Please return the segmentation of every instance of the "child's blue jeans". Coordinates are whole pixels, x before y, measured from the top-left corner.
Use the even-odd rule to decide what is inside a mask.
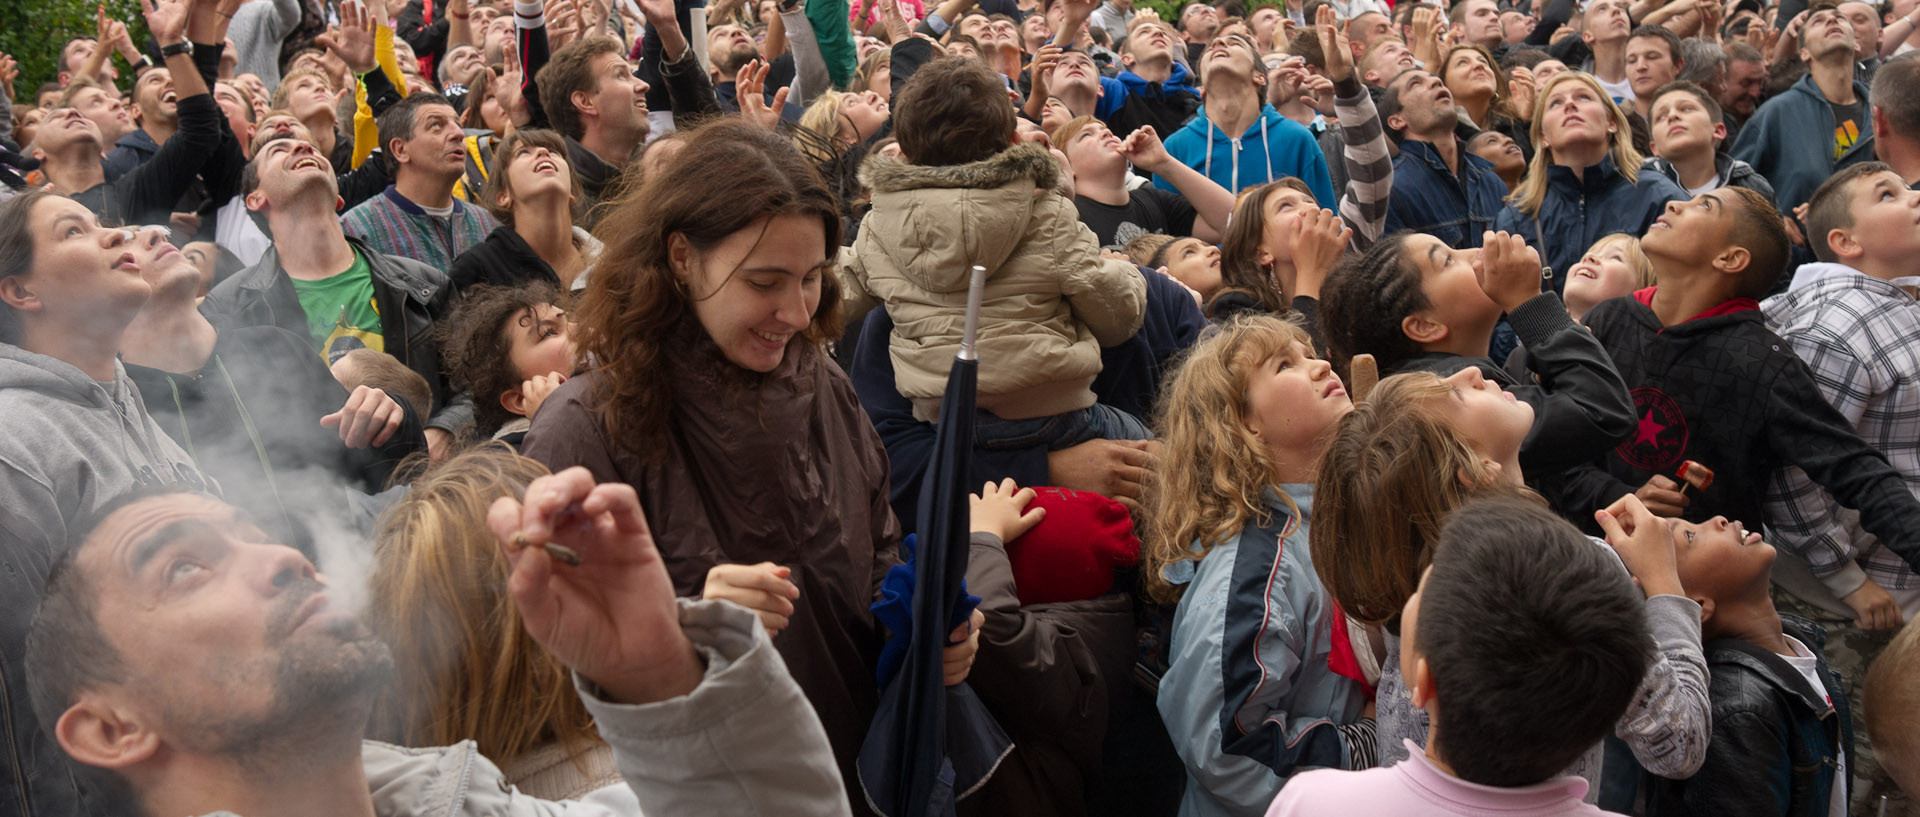
[[[991,450],[1018,450],[1044,446],[1049,451],[1056,451],[1096,439],[1131,440],[1152,439],[1151,431],[1138,419],[1124,411],[1101,404],[1096,404],[1086,409],[1045,417],[1016,420],[1006,420],[984,410],[977,413],[974,443],[976,447]]]

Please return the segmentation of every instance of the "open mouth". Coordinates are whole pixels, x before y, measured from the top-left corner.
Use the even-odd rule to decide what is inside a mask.
[[[533,166],[533,170],[537,173],[550,173],[557,174],[559,169],[557,163],[550,159],[544,159],[539,161]]]
[[[124,253],[115,262],[113,269],[139,273],[142,268],[132,253]]]
[[[308,169],[324,170],[325,168],[317,158],[312,156],[303,156],[292,164],[289,169],[293,171]]]
[[[1571,273],[1572,279],[1597,279],[1598,276],[1596,271],[1590,268],[1582,266],[1576,266]]]
[[[163,93],[160,98],[161,103],[172,104],[177,102],[177,93],[170,90]]]
[[[751,334],[764,343],[774,347],[783,346],[791,334],[776,334],[768,333],[758,330],[749,330]]]
[[[1665,229],[1672,229],[1670,224],[1665,216],[1660,216],[1650,227]]]

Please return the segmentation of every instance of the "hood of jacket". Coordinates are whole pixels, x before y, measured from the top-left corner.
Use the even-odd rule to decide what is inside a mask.
[[[1787,292],[1798,292],[1830,279],[1866,275],[1859,270],[1843,264],[1826,262],[1808,262],[1797,268],[1788,287]]]
[[[920,288],[939,294],[966,290],[972,264],[999,270],[1018,245],[1019,237],[1027,234],[1036,200],[1060,192],[1065,180],[1045,147],[1023,143],[976,163],[946,166],[913,166],[884,155],[871,155],[860,168],[860,181],[873,191],[873,207],[866,221],[883,229],[862,230],[896,268]]]
[[[1174,61],[1168,80],[1156,83],[1148,80],[1131,71],[1122,70],[1116,77],[1131,94],[1153,95],[1155,86],[1158,86],[1158,94],[1182,93],[1199,93],[1192,81],[1192,74],[1184,64]]]
[[[201,489],[218,490],[200,474],[188,456],[153,422],[125,368],[116,359],[114,381],[99,383],[71,364],[8,344],[0,344],[0,416],[6,416],[14,429],[12,444],[0,449],[0,459],[47,459],[43,472],[54,473],[71,470],[61,463],[82,462],[98,470],[127,470],[135,472],[134,483],[185,483]],[[9,513],[28,513],[30,509],[12,508]]]

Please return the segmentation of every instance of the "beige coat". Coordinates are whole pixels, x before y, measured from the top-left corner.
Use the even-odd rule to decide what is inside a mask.
[[[979,324],[979,407],[1008,420],[1044,417],[1087,408],[1096,402],[1090,386],[1101,369],[1100,348],[1124,342],[1142,325],[1146,283],[1132,263],[1102,258],[1095,235],[1079,221],[1071,200],[1053,191],[1062,181],[1060,171],[1044,147],[1021,144],[986,160],[964,165],[921,167],[876,154],[863,165],[860,178],[873,191],[872,205],[851,252],[841,254],[840,274],[854,316],[880,302],[894,322],[890,348],[899,394],[913,401],[918,419],[936,418],[948,373],[962,338],[971,265],[983,265],[988,271]]]

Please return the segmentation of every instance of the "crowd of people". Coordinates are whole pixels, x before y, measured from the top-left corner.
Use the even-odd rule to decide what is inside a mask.
[[[110,19],[61,45],[56,75],[25,78],[0,54],[0,413],[12,422],[0,448],[0,809],[24,817],[208,814],[891,814],[859,764],[904,646],[894,585],[908,566],[979,268],[972,485],[966,612],[939,647],[943,683],[969,686],[1010,746],[938,810],[961,815],[1920,815],[1920,155],[1920,3],[1915,0],[1192,0],[1162,12],[1122,0],[141,0],[142,21]]]

